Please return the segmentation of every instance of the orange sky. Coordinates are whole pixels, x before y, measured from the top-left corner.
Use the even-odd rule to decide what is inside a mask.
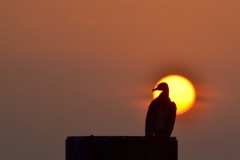
[[[183,1],[145,0],[140,1],[132,0],[117,1],[113,0],[93,1],[86,0],[50,1],[30,1],[13,0],[0,2],[0,124],[1,130],[0,159],[30,159],[39,160],[46,159],[57,160],[65,158],[65,140],[67,136],[106,135],[122,135],[144,136],[145,118],[148,106],[152,99],[151,90],[159,79],[170,74],[179,74],[189,79],[195,86],[197,97],[195,106],[188,112],[177,117],[176,124],[173,134],[179,141],[179,160],[192,159],[238,159],[240,155],[238,147],[240,142],[238,137],[240,133],[239,124],[239,100],[240,95],[238,82],[240,81],[239,67],[240,51],[240,2],[236,0],[187,0]]]

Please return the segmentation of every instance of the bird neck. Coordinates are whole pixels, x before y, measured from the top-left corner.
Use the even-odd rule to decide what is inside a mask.
[[[169,91],[164,91],[159,95],[164,98],[168,98],[169,96]]]

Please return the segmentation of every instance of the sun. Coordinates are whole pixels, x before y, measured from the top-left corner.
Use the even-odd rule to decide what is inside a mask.
[[[182,76],[178,75],[171,75],[167,76],[158,81],[154,88],[156,88],[158,84],[162,82],[166,82],[168,84],[169,88],[169,95],[170,99],[176,103],[177,107],[177,115],[187,112],[193,105],[195,101],[196,94],[195,89],[191,82],[189,80]],[[153,99],[155,99],[159,95],[161,91],[157,91],[159,90],[153,92]]]

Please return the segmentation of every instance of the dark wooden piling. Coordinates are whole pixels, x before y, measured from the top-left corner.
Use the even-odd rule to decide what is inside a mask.
[[[151,137],[129,136],[109,136],[111,137],[103,136],[86,136],[82,137],[68,137],[66,140],[66,160],[178,160],[178,142],[176,137],[165,138],[159,137]]]

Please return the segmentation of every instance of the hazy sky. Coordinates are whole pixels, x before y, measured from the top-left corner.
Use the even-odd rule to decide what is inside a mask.
[[[96,136],[144,136],[146,111],[152,99],[151,91],[159,79],[170,74],[179,74],[189,79],[195,87],[197,94],[196,103],[190,111],[177,117],[175,127],[172,135],[177,137],[179,144],[179,160],[214,160],[239,159],[240,110],[239,101],[240,63],[240,0],[234,0],[130,0],[57,0],[23,0],[0,1],[0,149],[0,159],[7,160],[65,160],[65,139],[69,136],[87,136],[92,134]]]

